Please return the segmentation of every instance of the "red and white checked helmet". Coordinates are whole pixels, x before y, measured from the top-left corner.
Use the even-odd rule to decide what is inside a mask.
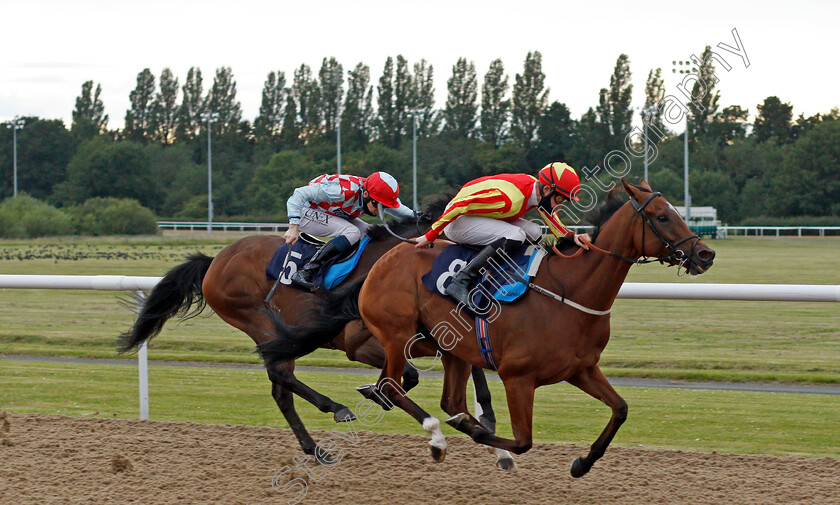
[[[366,178],[364,189],[369,193],[370,198],[386,207],[393,208],[397,208],[401,205],[398,199],[399,195],[399,186],[395,178],[388,173],[379,171]]]

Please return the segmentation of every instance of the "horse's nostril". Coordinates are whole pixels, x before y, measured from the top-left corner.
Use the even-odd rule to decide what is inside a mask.
[[[698,258],[699,258],[704,261],[711,261],[713,260],[715,256],[715,252],[713,250],[709,249],[704,249],[698,252]]]

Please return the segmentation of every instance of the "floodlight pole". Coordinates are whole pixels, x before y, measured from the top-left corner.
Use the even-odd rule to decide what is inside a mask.
[[[689,190],[689,144],[688,140],[689,134],[689,114],[687,111],[686,116],[686,128],[684,136],[684,194],[686,218],[686,224],[690,224],[691,208],[691,200]]]
[[[208,234],[212,234],[213,207],[212,196],[212,160],[211,137],[211,124],[219,119],[218,113],[205,113],[201,116],[207,123],[208,147],[208,215],[207,230]]]
[[[340,82],[342,74],[340,70],[336,68],[336,74],[339,76],[336,80],[337,87],[336,88],[336,122],[337,142],[336,146],[337,150],[337,174],[342,174],[341,167],[341,87]]]
[[[413,131],[413,204],[413,208],[416,212],[418,208],[417,185],[417,113],[424,111],[421,109],[410,109],[406,112],[412,117]]]
[[[13,133],[13,196],[17,196],[18,191],[17,168],[17,159],[16,136],[16,132],[24,127],[25,121],[17,116],[14,119],[7,123],[7,128],[12,129]]]
[[[689,143],[688,139],[689,135],[689,122],[690,108],[686,107],[686,127],[684,137],[684,190],[685,220],[687,224],[690,224],[691,206],[691,200],[689,190]],[[673,61],[672,73],[689,74],[698,72],[696,68],[687,68],[692,65],[692,61]],[[686,65],[685,69],[681,68],[678,72],[676,67]]]
[[[643,116],[644,130],[644,180],[650,185],[648,170],[649,165],[648,148],[649,143],[648,124],[651,118],[650,109],[649,107],[645,107],[645,112]]]

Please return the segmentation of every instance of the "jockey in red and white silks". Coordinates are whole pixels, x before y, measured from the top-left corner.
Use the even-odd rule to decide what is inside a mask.
[[[399,201],[399,187],[397,181],[390,175],[384,172],[377,172],[366,178],[350,175],[322,175],[314,179],[306,186],[296,189],[287,202],[287,215],[291,224],[284,237],[290,245],[297,241],[300,232],[322,237],[333,237],[304,267],[293,275],[291,281],[314,290],[312,279],[317,271],[325,262],[356,244],[367,231],[368,225],[358,217],[364,212],[373,216],[378,214],[377,204],[382,204],[387,213],[399,219],[415,217],[415,212]]]

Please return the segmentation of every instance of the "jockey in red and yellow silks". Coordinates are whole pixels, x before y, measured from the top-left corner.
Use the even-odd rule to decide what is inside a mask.
[[[480,216],[510,222],[517,220],[536,206],[532,198],[538,180],[529,174],[499,174],[476,179],[464,185],[448,205],[441,216],[432,226],[425,236],[428,241],[433,242],[446,226],[462,215]],[[559,238],[573,236],[574,232],[564,227],[555,213],[550,213],[541,208],[537,208],[541,216],[554,235]]]
[[[464,185],[451,201],[429,232],[419,238],[417,247],[428,247],[443,231],[449,239],[459,243],[486,246],[474,259],[457,274],[446,290],[447,294],[467,305],[470,285],[491,259],[505,253],[510,254],[527,241],[536,242],[541,239],[542,231],[539,225],[522,218],[528,211],[536,209],[552,233],[558,238],[565,237],[572,238],[581,247],[588,248],[575,233],[564,226],[558,216],[559,207],[568,200],[579,200],[576,194],[581,183],[574,169],[565,163],[550,163],[539,172],[539,179],[527,174],[500,174],[478,178]]]

